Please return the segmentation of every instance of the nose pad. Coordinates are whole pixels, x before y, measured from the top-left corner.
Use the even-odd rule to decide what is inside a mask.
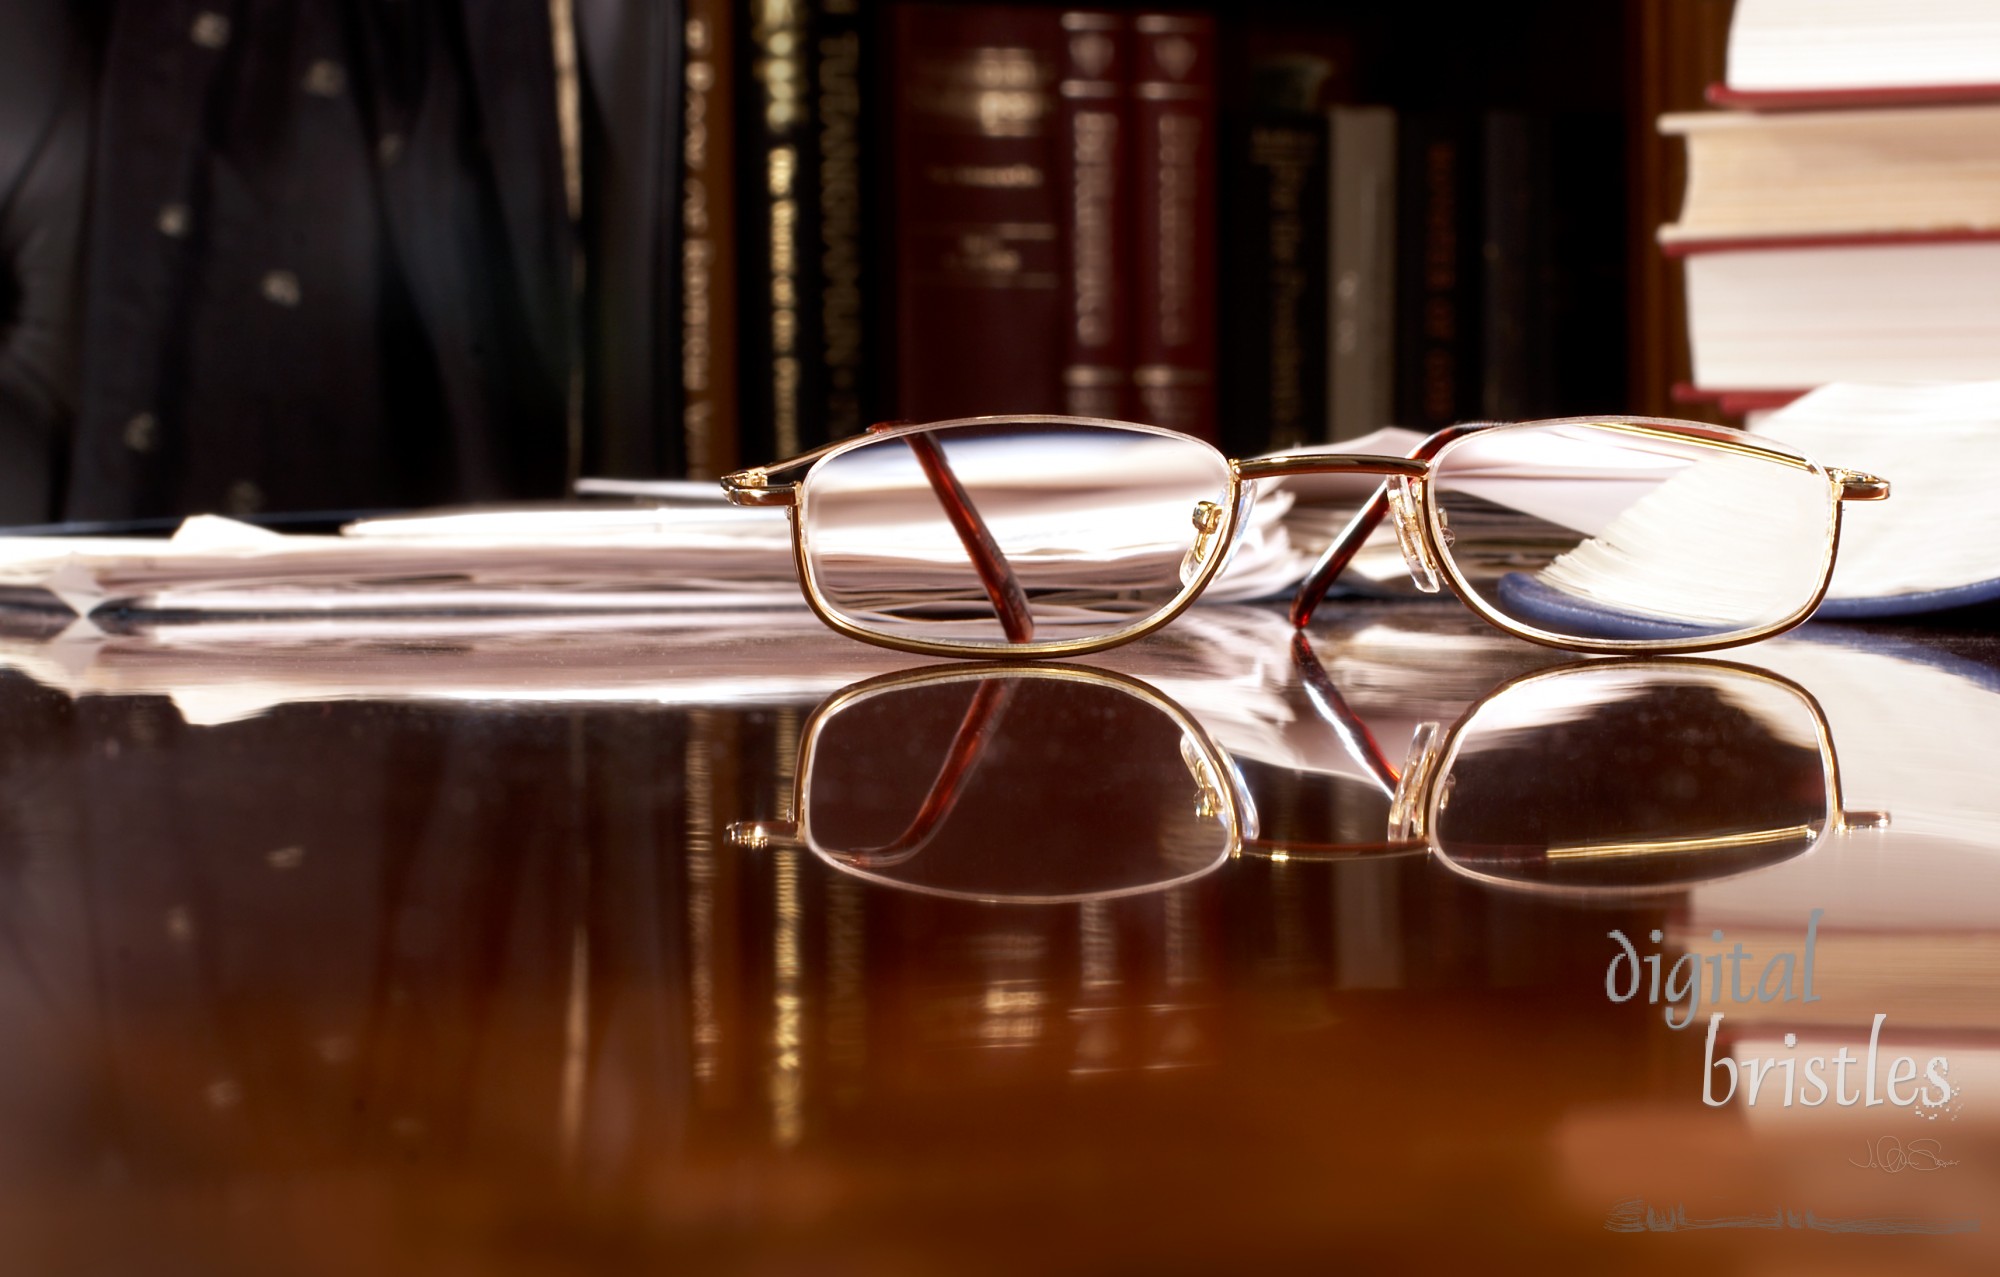
[[[1399,542],[1407,568],[1417,588],[1424,593],[1436,593],[1441,589],[1437,565],[1430,553],[1419,523],[1421,503],[1410,479],[1401,478],[1388,487],[1388,496]]]
[[[1203,500],[1196,504],[1192,513],[1192,522],[1197,534],[1194,542],[1186,553],[1180,566],[1180,579],[1183,585],[1191,583],[1207,564],[1209,557],[1216,549],[1223,520],[1223,508],[1213,501]]]
[[[1212,819],[1221,815],[1227,808],[1220,781],[1200,747],[1184,733],[1180,745],[1181,758],[1196,787],[1196,816],[1201,819]]]
[[[1440,759],[1440,725],[1432,720],[1418,723],[1413,732],[1409,752],[1390,807],[1388,838],[1395,843],[1425,837],[1424,815],[1421,802]]]

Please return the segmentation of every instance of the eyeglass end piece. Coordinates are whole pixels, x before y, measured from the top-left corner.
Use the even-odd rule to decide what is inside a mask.
[[[1887,499],[1891,493],[1891,484],[1886,480],[1867,473],[1834,467],[1829,472],[1839,488],[1839,498],[1844,501],[1878,501]]]
[[[761,467],[732,472],[721,477],[720,482],[727,500],[733,505],[751,507],[796,505],[796,484],[770,485],[769,470]]]

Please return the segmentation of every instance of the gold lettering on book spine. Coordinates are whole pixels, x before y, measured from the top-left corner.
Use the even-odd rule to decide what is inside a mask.
[[[1115,322],[1110,312],[1114,228],[1110,224],[1118,119],[1110,112],[1084,111],[1075,114],[1073,143],[1074,173],[1072,197],[1074,313],[1072,317],[1076,342],[1087,348],[1101,347],[1111,340]]]
[[[985,47],[969,50],[961,57],[932,59],[918,65],[910,100],[917,110],[951,126],[991,137],[1025,138],[1042,135],[1052,106],[1047,67],[1031,48]]]
[[[770,200],[769,254],[772,361],[770,372],[772,391],[771,419],[774,445],[780,455],[791,455],[801,449],[800,419],[801,363],[798,350],[800,233],[797,183],[798,155],[795,143],[772,144],[766,158],[766,182]],[[752,68],[761,88],[766,136],[776,140],[808,125],[806,11],[802,0],[754,0],[751,33],[756,55]]]
[[[763,112],[766,129],[775,134],[805,125],[805,15],[802,0],[754,0],[754,14],[751,33],[756,52],[752,71],[764,91]]]
[[[715,83],[713,39],[705,21],[690,18],[685,27],[686,53],[683,147],[681,380],[683,393],[683,433],[686,469],[690,477],[705,478],[719,475],[724,463],[712,450],[714,408],[710,364],[713,354],[713,296],[715,261],[715,230],[710,217],[709,125],[710,99]]]
[[[798,356],[798,206],[796,197],[797,151],[791,146],[773,147],[766,162],[770,203],[770,234],[769,255],[773,390],[772,421],[776,451],[783,457],[800,451],[799,409],[800,363]]]
[[[935,185],[1000,190],[1033,190],[1045,185],[1045,176],[1041,169],[1029,163],[1004,165],[930,165],[924,171],[925,179]]]

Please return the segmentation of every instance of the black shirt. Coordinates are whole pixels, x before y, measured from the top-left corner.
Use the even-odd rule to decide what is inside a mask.
[[[53,516],[60,500],[68,435],[76,404],[75,271],[83,210],[91,89],[88,62],[66,0],[7,0],[7,16],[0,20],[0,525],[39,522]]]
[[[556,495],[566,476],[572,261],[547,0],[116,0],[104,16],[83,282],[82,378],[64,510],[67,519],[114,519],[189,512],[330,509]]]

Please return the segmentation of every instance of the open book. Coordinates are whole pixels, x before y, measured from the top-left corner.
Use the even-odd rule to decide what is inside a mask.
[[[1845,504],[1837,567],[1819,617],[1836,619],[1892,616],[2000,600],[2000,505],[1991,489],[2000,459],[2000,381],[1907,386],[1829,385],[1807,395],[1760,422],[1756,432],[1794,446],[1808,456],[1877,474],[1891,481],[1893,497],[1885,502]],[[1734,520],[1713,517],[1732,497],[1726,475],[1703,474],[1698,483],[1665,482],[1520,588],[1521,596],[1545,588],[1549,606],[1594,606],[1612,614],[1701,616],[1730,610],[1728,600],[1770,588],[1769,563],[1746,561],[1729,543]],[[1696,578],[1677,570],[1692,562],[1710,567]],[[1670,538],[1675,551],[1661,553]]]

